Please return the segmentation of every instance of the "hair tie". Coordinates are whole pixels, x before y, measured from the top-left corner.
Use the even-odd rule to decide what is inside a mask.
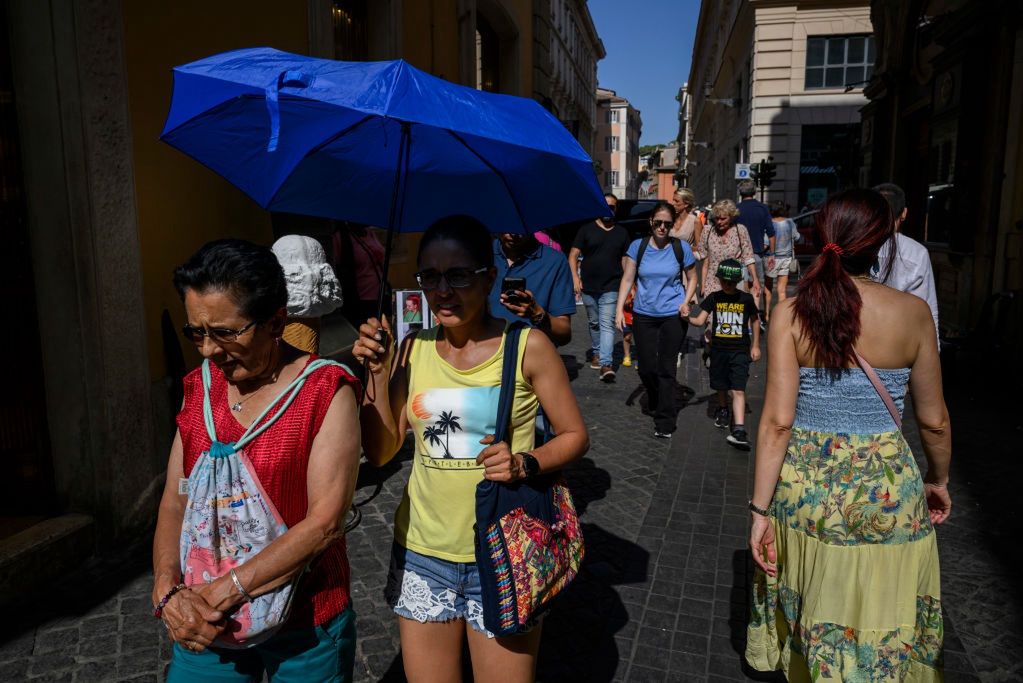
[[[844,249],[840,246],[834,242],[830,242],[824,245],[822,252],[832,251],[836,253],[840,257],[844,255]]]

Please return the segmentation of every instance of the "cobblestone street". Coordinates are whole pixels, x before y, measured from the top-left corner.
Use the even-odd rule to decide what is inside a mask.
[[[679,430],[669,443],[652,438],[652,421],[641,413],[635,368],[620,368],[616,384],[603,385],[585,362],[586,317],[581,307],[573,322],[573,343],[561,350],[592,438],[589,454],[567,473],[583,522],[588,554],[580,577],[545,620],[538,675],[541,681],[703,681],[748,680],[742,664],[750,566],[746,545],[753,455],[731,448],[708,416],[709,386],[696,349],[689,352],[677,376],[688,401],[679,418]],[[1023,600],[1019,579],[1019,518],[1003,495],[1010,491],[1010,443],[1020,441],[1019,412],[996,413],[964,392],[951,402],[955,444],[952,475],[953,515],[939,531],[946,627],[946,681],[1023,681]],[[148,546],[142,542],[126,559],[97,563],[5,616],[6,634],[0,642],[0,681],[161,681],[170,650],[163,627],[151,615]],[[348,538],[359,634],[356,681],[403,681],[396,623],[382,598],[391,541],[391,518],[411,467],[407,452],[380,471],[363,464],[356,496],[363,522]],[[766,362],[754,364],[749,393],[752,412],[746,420],[753,436],[762,403]],[[906,419],[906,434],[920,454],[913,419]],[[983,431],[1001,420],[1002,430]]]

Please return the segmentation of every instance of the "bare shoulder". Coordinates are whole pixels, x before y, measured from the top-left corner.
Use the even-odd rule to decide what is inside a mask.
[[[545,361],[548,359],[550,354],[557,354],[556,348],[547,335],[541,331],[534,329],[525,330],[526,345],[525,348],[527,358],[532,357],[537,357]]]

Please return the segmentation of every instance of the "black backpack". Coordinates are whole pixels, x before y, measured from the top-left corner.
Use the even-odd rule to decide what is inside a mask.
[[[669,240],[680,267],[680,278],[684,269],[685,256],[681,241],[671,236]],[[647,237],[642,239],[638,249],[636,260],[636,271],[638,276],[641,261],[650,241],[652,238]]]

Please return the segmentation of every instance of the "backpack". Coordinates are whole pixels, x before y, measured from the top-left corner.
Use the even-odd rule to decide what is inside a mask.
[[[680,276],[685,267],[685,256],[681,241],[673,237],[669,237],[669,241],[675,254],[680,267]],[[645,252],[647,249],[652,238],[643,238],[639,246],[636,261],[636,270],[638,276],[641,261]]]
[[[217,438],[209,392],[211,383],[210,362],[205,360],[202,367],[204,420],[211,443],[211,448],[200,455],[188,478],[188,495],[179,543],[182,581],[189,586],[209,583],[249,560],[288,530],[279,512],[264,491],[244,448],[266,430],[287,410],[310,375],[324,365],[341,365],[333,361],[318,359],[309,363],[300,375],[272,401],[235,443],[222,443]],[[235,649],[251,647],[271,637],[288,618],[297,582],[304,572],[300,572],[284,585],[244,603],[228,617],[228,626],[215,641],[216,646]],[[279,403],[281,408],[265,423],[259,424]]]

